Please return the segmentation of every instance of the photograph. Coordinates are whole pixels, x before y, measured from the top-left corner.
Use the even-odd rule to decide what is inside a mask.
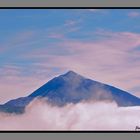
[[[88,131],[140,131],[140,9],[94,8],[64,8],[24,9],[16,8],[10,9],[0,9],[0,131]]]

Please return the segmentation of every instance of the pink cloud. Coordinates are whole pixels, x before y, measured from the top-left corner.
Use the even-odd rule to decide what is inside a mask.
[[[20,97],[26,96],[30,94],[44,84],[49,80],[50,80],[51,76],[50,77],[47,70],[45,70],[45,75],[40,74],[43,71],[41,70],[39,71],[40,73],[33,73],[32,75],[24,76],[22,72],[22,68],[21,68],[14,66],[10,65],[6,65],[6,66],[0,69],[0,98],[0,104],[7,102],[9,100]]]
[[[127,15],[130,17],[134,17],[132,18],[139,17],[140,15],[140,13],[138,12],[133,12],[135,11],[131,12]]]
[[[5,49],[3,45],[0,45],[1,46],[0,51],[0,53],[2,53],[6,50]]]
[[[64,39],[65,38],[64,34],[58,33],[52,33],[48,35],[49,38],[60,39]]]

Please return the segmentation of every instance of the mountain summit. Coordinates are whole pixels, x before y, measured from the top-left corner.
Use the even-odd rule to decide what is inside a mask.
[[[67,73],[62,76],[77,76],[78,74],[76,72],[72,71],[68,71]]]
[[[52,104],[53,105],[60,106],[60,107],[65,105],[71,103],[75,104],[84,101],[86,102],[91,101],[111,101],[109,102],[115,101],[118,105],[119,106],[139,106],[140,104],[140,98],[136,97],[125,91],[119,89],[112,86],[108,85],[89,79],[86,78],[72,71],[68,71],[68,72],[64,74],[54,78],[48,82],[38,89],[28,96],[12,100],[2,105],[0,105],[0,111],[11,113],[23,113],[25,108],[32,100],[37,98],[46,99],[48,103]]]

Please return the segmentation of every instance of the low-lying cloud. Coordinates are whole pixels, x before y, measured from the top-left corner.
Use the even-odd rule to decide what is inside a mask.
[[[118,107],[114,102],[110,103],[104,102],[92,103],[94,102],[86,103],[86,102],[75,104],[70,104],[63,107],[58,107],[47,104],[44,101],[36,100],[27,106],[26,111],[25,113],[21,115],[17,115],[1,113],[0,116],[0,130],[135,130],[135,127],[140,125],[140,107]]]

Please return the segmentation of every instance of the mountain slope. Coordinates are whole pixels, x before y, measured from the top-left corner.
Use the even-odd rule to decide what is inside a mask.
[[[114,87],[95,81],[86,78],[72,71],[70,71],[65,74],[57,77],[51,80],[41,87],[28,96],[9,101],[3,105],[0,105],[0,111],[12,113],[23,113],[26,106],[27,105],[34,99],[39,98],[47,99],[47,103],[48,102],[53,105],[61,106],[65,105],[69,103],[78,103],[82,101],[91,101],[89,100],[96,101],[115,101],[118,105],[119,106],[139,106],[140,104],[140,98],[134,96],[130,94],[129,93]]]

